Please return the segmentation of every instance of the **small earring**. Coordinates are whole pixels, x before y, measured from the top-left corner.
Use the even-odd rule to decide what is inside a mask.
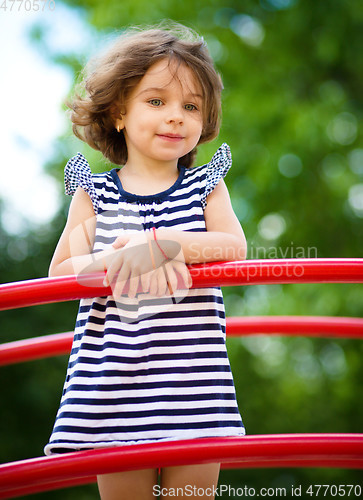
[[[117,125],[116,128],[117,132],[120,133],[120,125]]]

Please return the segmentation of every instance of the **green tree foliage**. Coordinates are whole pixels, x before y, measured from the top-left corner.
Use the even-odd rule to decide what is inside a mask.
[[[97,41],[112,37],[127,26],[152,24],[169,18],[192,27],[205,37],[224,81],[223,124],[219,138],[199,149],[198,162],[205,163],[223,140],[232,147],[234,165],[226,179],[235,210],[244,228],[249,244],[249,258],[360,257],[362,252],[363,183],[362,112],[361,88],[363,65],[361,54],[363,13],[360,0],[334,0],[319,2],[308,0],[184,0],[180,2],[161,0],[72,0],[70,6],[84,12],[97,33]],[[241,412],[249,434],[311,432],[361,432],[362,409],[361,368],[362,343],[356,340],[311,339],[307,337],[288,338],[260,336],[227,341]],[[58,404],[67,362],[66,357],[10,367],[2,370],[1,399],[1,461],[7,461],[40,455],[49,435]],[[279,285],[234,287],[224,289],[227,316],[281,314],[360,316],[362,312],[361,285]],[[49,261],[66,216],[66,204],[50,226],[18,238],[1,233],[2,258],[0,264],[3,282],[46,276]],[[239,486],[263,487],[320,484],[355,484],[360,479],[356,471],[312,469],[222,471],[221,483]],[[65,303],[2,313],[1,340],[5,341],[73,329],[77,304]],[[95,172],[109,168],[97,153],[65,136],[60,139],[54,161],[45,168],[61,181],[65,160],[79,149],[85,153]],[[95,485],[38,495],[33,498],[98,498]],[[50,58],[73,69],[75,77],[84,61],[84,55],[53,54]],[[35,43],[45,43],[40,29]]]

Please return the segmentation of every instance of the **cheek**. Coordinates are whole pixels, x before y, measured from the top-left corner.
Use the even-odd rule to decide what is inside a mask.
[[[159,120],[154,117],[156,116],[150,115],[146,112],[141,112],[138,116],[138,122],[139,128],[141,131],[145,131],[149,130],[154,129],[157,124],[158,124]]]
[[[200,119],[196,125],[196,131],[198,131],[199,135],[200,136],[201,136],[204,130],[203,122]]]
[[[202,116],[198,114],[199,115],[194,115],[190,121],[190,125],[195,131],[200,130],[200,132],[203,130],[204,126]]]

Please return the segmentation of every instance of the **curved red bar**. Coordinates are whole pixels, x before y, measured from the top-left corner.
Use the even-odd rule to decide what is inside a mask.
[[[347,317],[305,316],[247,316],[245,317],[230,317],[226,318],[226,332],[228,336],[252,335],[261,334],[287,335],[296,336],[300,335],[307,336],[330,337],[363,338],[363,318]]]
[[[226,330],[227,336],[234,336],[263,334],[286,335],[296,335],[327,337],[363,338],[363,319],[350,317],[279,316],[260,316],[258,317],[226,317]],[[34,338],[0,344],[0,366],[60,355],[70,354],[73,338],[73,331],[50,335],[46,335]]]
[[[200,439],[128,446],[73,453],[33,459],[0,465],[0,498],[7,498],[95,481],[95,475],[117,471],[200,463],[220,462],[226,467],[338,467],[363,468],[363,434],[296,434],[292,435],[279,435]],[[194,287],[224,286],[279,283],[363,283],[363,259],[281,259],[237,262],[222,262],[190,266],[190,271]],[[102,286],[103,274],[49,278],[0,285],[0,310],[110,294],[111,290]],[[268,317],[264,318],[243,318],[245,334],[263,333],[294,334],[362,337],[362,320],[355,318]],[[64,350],[69,351],[73,333],[69,332],[44,339],[32,339],[2,346],[8,361],[14,356],[14,362],[23,359],[30,359],[57,354]],[[241,318],[228,318],[227,323],[227,333],[234,336],[241,333]]]
[[[189,266],[194,288],[217,286],[232,286],[239,285],[289,283],[363,283],[363,259],[266,259],[262,260],[236,261],[232,262],[218,262]],[[94,275],[65,276],[50,278],[44,278],[0,285],[0,310],[16,308],[28,306],[111,294],[111,288],[102,286],[103,274],[92,274]]]
[[[74,332],[59,333],[61,334],[46,335],[39,337],[0,344],[0,366],[2,366],[49,357],[66,354],[69,354],[72,345]]]
[[[93,482],[96,475],[119,471],[204,463],[222,462],[225,467],[261,468],[268,467],[338,467],[363,468],[363,434],[293,434],[291,435],[262,435],[242,437],[209,438],[134,445],[64,454],[27,460],[6,464],[0,466],[0,498],[9,498],[22,494],[34,493],[87,482]]]

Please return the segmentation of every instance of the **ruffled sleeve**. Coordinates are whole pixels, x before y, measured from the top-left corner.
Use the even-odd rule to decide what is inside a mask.
[[[84,189],[90,197],[95,213],[97,213],[99,201],[95,188],[90,167],[85,157],[80,153],[78,153],[68,161],[65,167],[64,176],[65,174],[65,191],[67,195],[73,195],[75,192],[78,186]]]
[[[202,193],[201,200],[203,209],[205,209],[207,204],[207,197],[214,189],[222,178],[224,178],[230,168],[232,164],[232,159],[231,152],[229,146],[225,143],[223,143],[213,156],[210,162],[206,166],[206,177],[205,186]]]

